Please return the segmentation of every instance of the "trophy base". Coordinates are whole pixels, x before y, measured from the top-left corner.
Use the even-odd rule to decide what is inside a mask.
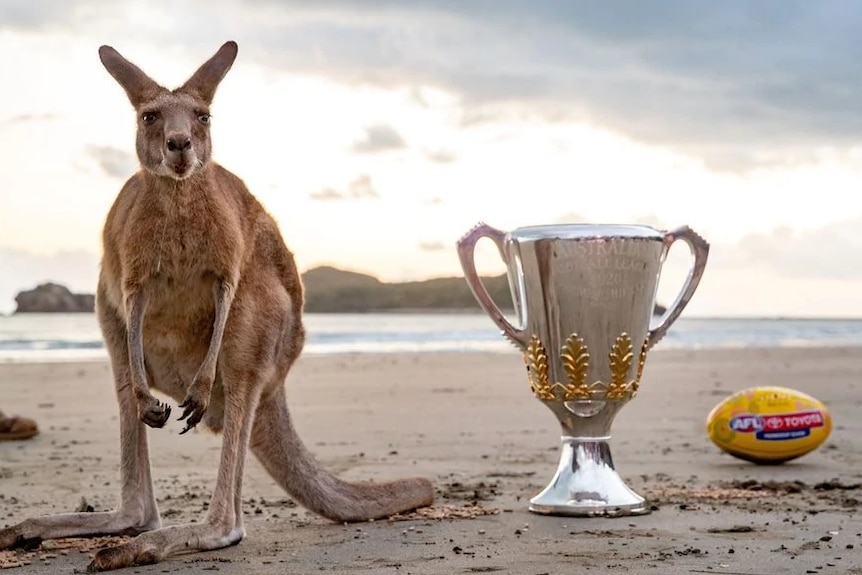
[[[562,441],[560,462],[555,476],[543,491],[530,500],[529,511],[539,514],[587,517],[613,517],[649,514],[651,510],[646,500],[628,487],[614,468],[609,445],[606,440],[563,437]]]

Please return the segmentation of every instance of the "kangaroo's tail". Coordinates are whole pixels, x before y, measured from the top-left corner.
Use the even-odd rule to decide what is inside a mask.
[[[256,417],[251,440],[252,451],[272,477],[300,504],[319,515],[338,522],[364,521],[383,517],[429,505],[433,502],[434,493],[432,484],[425,478],[409,478],[386,482],[349,483],[337,478],[322,468],[302,442],[293,426],[287,406],[284,388],[280,387],[276,393],[262,400]]]

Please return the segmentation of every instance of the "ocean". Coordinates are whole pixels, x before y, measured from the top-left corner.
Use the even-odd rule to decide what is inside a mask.
[[[475,314],[405,314],[397,313],[375,314],[306,314],[305,321],[308,333],[304,354],[470,351],[512,352],[514,348],[501,335],[489,318],[480,312]],[[681,317],[655,349],[688,349],[811,346],[862,346],[862,319],[825,319],[689,318]],[[95,316],[91,314],[23,314],[0,317],[0,362],[44,362],[101,360],[107,357]]]

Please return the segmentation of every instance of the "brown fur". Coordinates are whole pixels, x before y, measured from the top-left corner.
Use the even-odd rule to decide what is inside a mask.
[[[235,60],[237,45],[229,41],[178,90],[165,90],[109,46],[99,49],[103,64],[125,90],[138,115],[137,150],[142,168],[125,183],[109,213],[103,229],[103,256],[97,294],[97,314],[110,357],[120,412],[121,452],[121,499],[117,510],[109,512],[53,515],[29,519],[0,531],[0,549],[32,545],[49,538],[132,533],[140,535],[124,546],[100,551],[87,569],[97,571],[157,562],[175,553],[219,548],[238,543],[244,535],[241,504],[243,465],[249,447],[276,481],[304,506],[334,521],[362,521],[431,504],[434,490],[426,479],[414,478],[384,483],[347,484],[322,469],[298,437],[292,425],[285,400],[284,380],[304,345],[302,284],[292,254],[285,245],[274,221],[234,174],[210,160],[209,106],[218,85]],[[218,473],[208,512],[203,522],[162,528],[150,474],[146,426],[162,428],[172,409],[151,395],[151,387],[179,402],[186,431],[201,422],[224,435]]]

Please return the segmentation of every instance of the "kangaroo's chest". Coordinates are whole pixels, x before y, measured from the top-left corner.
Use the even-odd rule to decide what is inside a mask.
[[[205,352],[212,334],[215,311],[215,290],[219,282],[232,276],[237,259],[236,246],[229,235],[230,225],[219,224],[225,217],[217,218],[211,213],[202,213],[200,209],[177,209],[146,227],[136,231],[138,235],[129,239],[136,243],[138,257],[129,273],[138,277],[147,299],[143,335],[146,354],[153,360],[161,358],[174,362],[183,360],[198,363]]]
[[[225,210],[201,200],[170,206],[140,219],[143,224],[130,231],[133,236],[129,239],[133,249],[145,246],[146,250],[141,250],[144,261],[139,262],[149,268],[150,275],[174,281],[190,280],[203,273],[225,274],[234,258],[232,257],[236,242],[232,235],[236,235],[232,214]]]

